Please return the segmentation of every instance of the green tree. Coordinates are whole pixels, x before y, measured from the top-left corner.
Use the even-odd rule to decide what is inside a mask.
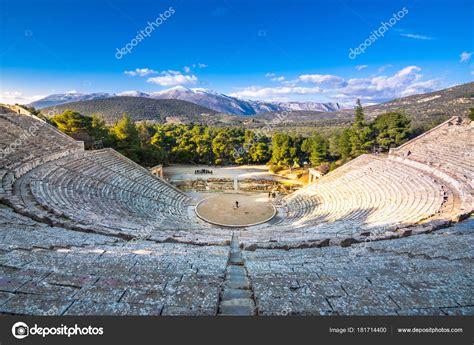
[[[218,165],[227,163],[235,161],[233,155],[234,153],[234,148],[239,146],[234,145],[234,140],[231,135],[231,132],[226,128],[219,130],[217,135],[213,138],[212,143],[212,151],[215,157],[214,163]]]
[[[294,140],[290,135],[282,133],[275,133],[272,138],[272,155],[271,162],[274,164],[287,167],[292,165],[297,160],[298,156],[298,148],[294,144]]]
[[[372,125],[376,134],[375,143],[385,150],[389,149],[390,147],[399,146],[408,136],[410,132],[411,122],[406,115],[396,112],[390,112],[378,116],[373,122]]]
[[[138,130],[136,125],[127,114],[123,114],[122,119],[115,124],[110,130],[111,135],[114,140],[114,145],[117,150],[131,159],[135,161],[139,161],[140,139]]]
[[[107,126],[106,125],[105,120],[98,114],[92,114],[90,134],[92,136],[94,140],[102,140],[104,146],[110,146],[112,142],[109,134],[109,130]]]
[[[315,133],[311,137],[304,140],[302,145],[301,150],[309,155],[309,160],[314,167],[318,166],[327,160],[329,153],[329,146],[328,141],[319,134]]]
[[[366,123],[365,118],[361,104],[359,99],[357,99],[357,104],[355,110],[355,121],[351,127],[350,137],[351,147],[351,156],[355,158],[356,157],[362,154],[369,152],[373,146],[374,142],[374,134],[372,128]]]
[[[345,128],[340,134],[338,138],[338,152],[340,157],[344,160],[350,157],[352,151],[351,134],[351,129],[349,128]]]
[[[90,131],[92,124],[92,119],[77,112],[71,110],[67,110],[61,114],[58,114],[51,117],[51,120],[59,130],[67,134],[72,136],[76,134],[82,134],[87,133]]]

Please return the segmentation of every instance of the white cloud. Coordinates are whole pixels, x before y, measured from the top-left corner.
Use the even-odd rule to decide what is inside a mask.
[[[290,95],[297,95],[319,94],[323,92],[323,89],[316,87],[290,87],[286,86],[272,87],[266,87],[250,86],[239,91],[231,94],[230,95],[234,97],[245,98],[252,98],[267,99],[270,97]]]
[[[278,76],[274,73],[267,73],[266,72],[265,77],[270,78],[271,81],[280,82],[286,81],[284,76]]]
[[[408,33],[407,34],[403,33],[399,35],[401,36],[414,39],[423,40],[431,40],[434,38],[427,36],[418,34],[414,34]]]
[[[152,69],[146,68],[136,68],[135,70],[129,71],[125,71],[124,74],[131,76],[149,76],[147,75],[157,74],[158,72]]]
[[[332,75],[311,74],[306,74],[308,75],[300,75],[298,78],[299,81],[307,83],[313,83],[318,84],[329,83],[334,84],[343,82],[343,79],[340,77]]]
[[[430,92],[438,88],[439,84],[439,80],[429,80],[427,81],[414,83],[410,85],[402,91],[400,92],[400,96],[404,97],[416,94],[425,93]]]
[[[69,94],[77,94],[78,92],[78,91],[74,89],[75,90],[70,90],[64,93]]]
[[[430,80],[422,80],[421,68],[417,66],[408,66],[401,69],[394,74],[389,76],[383,75],[367,78],[354,78],[346,80],[341,77],[332,75],[303,75],[294,81],[294,84],[284,86],[272,87],[249,86],[230,95],[243,98],[264,99],[268,99],[274,97],[287,97],[291,95],[319,95],[324,94],[325,97],[337,102],[351,102],[358,98],[374,103],[383,102],[392,99],[411,95],[421,93],[429,92],[439,88],[439,80],[434,79]],[[302,87],[300,83],[313,83],[322,85],[315,87]]]
[[[417,66],[407,66],[396,73],[392,76],[384,76],[382,75],[371,78],[359,78],[349,79],[344,87],[336,89],[337,94],[336,97],[353,99],[358,98],[380,102],[395,98],[407,96],[419,93],[430,92],[438,87],[439,81],[433,80],[421,81],[422,75],[420,74],[421,68]]]
[[[384,70],[390,69],[388,68],[394,67],[390,64],[386,64],[388,65],[384,65],[378,68],[378,73],[382,73],[386,71]]]
[[[23,93],[16,91],[11,92],[7,91],[0,93],[0,103],[13,104],[28,104],[43,98],[47,96],[44,95],[38,95],[28,96],[23,94]]]
[[[198,67],[199,68],[205,68],[209,66],[206,64],[200,63],[196,63],[198,64],[193,64],[192,67],[194,68]]]
[[[163,86],[172,86],[190,84],[195,84],[199,79],[194,75],[184,75],[178,71],[168,70],[160,73],[163,75],[159,76],[150,78],[147,79],[147,82],[157,84]]]
[[[473,53],[474,52],[462,52],[460,55],[460,62],[465,62],[470,60]]]
[[[280,76],[278,77],[274,77],[270,79],[273,81],[275,81],[280,82],[285,81],[285,77],[284,76]]]
[[[358,65],[354,67],[358,70],[356,71],[360,71],[368,67],[368,65]]]
[[[185,73],[189,73],[191,70],[192,69],[188,66],[184,66],[183,71],[184,69]]]

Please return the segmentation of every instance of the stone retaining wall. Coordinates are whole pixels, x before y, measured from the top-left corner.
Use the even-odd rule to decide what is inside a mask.
[[[208,178],[210,179],[187,180],[173,181],[173,184],[181,190],[210,191],[234,191],[234,180],[229,178]],[[278,190],[278,192],[286,194],[291,193],[300,188],[296,184],[295,186],[285,185],[277,181],[261,179],[244,179],[242,180],[238,180],[238,190],[244,192],[268,192],[274,190]]]
[[[234,183],[233,179],[223,178],[208,178],[210,179],[187,180],[175,181],[171,182],[177,187],[182,190],[210,191],[230,191],[234,190]]]

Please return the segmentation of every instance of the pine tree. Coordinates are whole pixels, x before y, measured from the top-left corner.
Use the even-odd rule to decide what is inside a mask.
[[[361,103],[358,98],[355,110],[355,121],[352,126],[350,135],[351,149],[351,156],[355,158],[360,155],[369,152],[373,145],[374,141],[372,128],[365,121],[363,110]]]

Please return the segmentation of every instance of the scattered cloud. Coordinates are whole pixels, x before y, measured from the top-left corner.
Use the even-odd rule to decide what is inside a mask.
[[[301,75],[294,80],[295,84],[286,86],[270,87],[250,86],[239,90],[230,95],[237,97],[256,99],[267,99],[277,97],[283,98],[293,95],[321,95],[331,100],[341,102],[351,102],[358,98],[371,103],[377,103],[386,101],[395,98],[433,91],[439,88],[440,84],[438,79],[424,80],[419,66],[408,66],[401,69],[394,74],[388,76],[379,74],[369,78],[354,78],[346,80],[341,77],[333,75],[319,75],[311,74]],[[307,83],[318,84],[318,86],[312,87],[301,86],[301,83]]]
[[[163,86],[172,86],[190,84],[195,84],[199,79],[194,75],[184,75],[178,71],[169,70],[167,71],[162,71],[160,76],[152,77],[147,79],[147,82],[157,84]]]
[[[265,77],[270,78],[271,81],[281,82],[285,81],[285,77],[283,76],[278,76],[274,73],[267,73],[266,72]]]
[[[422,81],[422,75],[420,74],[421,68],[417,66],[407,66],[391,76],[387,76],[381,75],[370,78],[356,78],[347,80],[345,86],[334,90],[335,92],[335,98],[348,98],[353,99],[358,98],[375,102],[382,102],[390,99],[407,96],[415,94],[433,91],[438,87],[439,80],[432,80]]]
[[[418,34],[404,33],[403,33],[399,35],[401,36],[414,39],[423,40],[433,40],[433,38],[428,36]]]
[[[460,62],[465,62],[470,60],[473,53],[474,52],[462,52],[460,55]]]
[[[312,74],[308,74],[306,75],[302,75],[298,77],[298,81],[304,82],[304,83],[325,84],[323,83],[335,84],[340,83],[344,81],[343,78],[337,76],[331,75]]]
[[[195,63],[190,66],[192,67],[188,66],[184,66],[183,69],[185,73],[190,73],[192,69],[198,68],[200,69],[208,67],[208,65],[201,63]]]
[[[356,71],[360,71],[368,67],[368,65],[358,65],[354,67],[358,70]]]
[[[158,72],[152,69],[146,68],[136,68],[135,70],[129,71],[125,71],[124,74],[131,76],[142,76],[140,77],[151,75],[159,73]]]
[[[14,91],[12,92],[6,91],[0,93],[0,101],[1,103],[12,104],[28,104],[43,98],[47,96],[44,95],[38,95],[28,96],[23,94],[22,92]]]
[[[274,77],[270,79],[273,81],[281,82],[285,81],[285,77],[283,76],[278,76],[280,77]]]
[[[203,63],[198,63],[196,64],[192,64],[192,67],[195,68],[200,68],[200,69],[208,67],[208,65]]]
[[[290,95],[297,95],[318,94],[323,92],[323,89],[316,87],[290,87],[286,86],[270,87],[265,87],[251,86],[234,93],[231,93],[230,96],[242,98],[256,98],[267,99],[270,97]]]
[[[384,65],[378,68],[378,73],[382,73],[386,71],[388,69],[394,66],[390,65],[392,64],[388,64]]]

